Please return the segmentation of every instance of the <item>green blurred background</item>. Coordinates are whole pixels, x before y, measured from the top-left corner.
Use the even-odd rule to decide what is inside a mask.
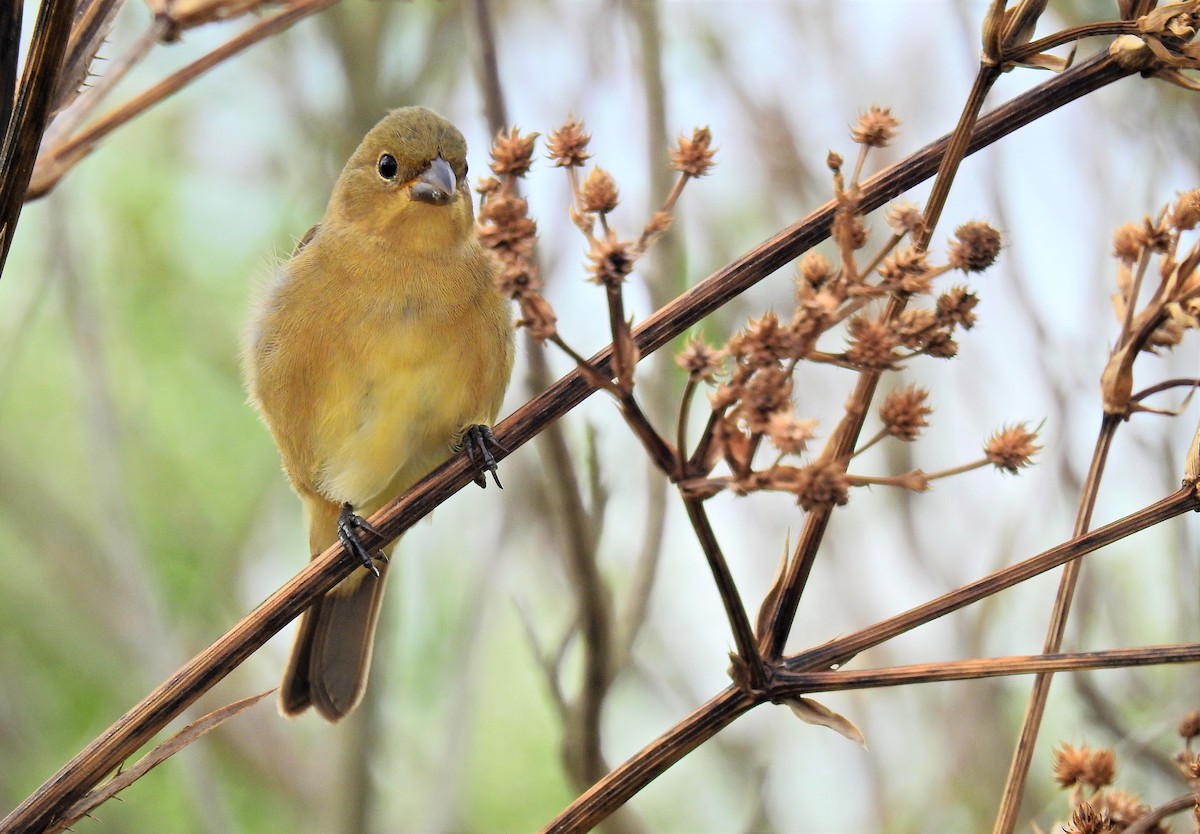
[[[111,136],[48,197],[26,207],[0,290],[0,804],[6,812],[138,699],[300,569],[307,551],[299,509],[239,381],[237,345],[255,287],[319,215],[339,167],[364,132],[390,107],[421,102],[452,118],[468,137],[472,171],[484,172],[489,134],[479,85],[479,43],[471,4],[348,0],[224,64]],[[1114,332],[1109,231],[1196,186],[1197,101],[1168,85],[1133,78],[1045,119],[965,163],[935,242],[967,219],[990,219],[1007,237],[1000,265],[976,281],[981,319],[954,362],[915,361],[902,378],[931,388],[933,427],[915,447],[877,449],[854,469],[873,474],[948,467],[977,457],[985,436],[1005,422],[1045,420],[1040,466],[1016,478],[974,471],[919,497],[859,489],[835,521],[792,636],[795,650],[865,625],[1066,538],[1099,417],[1097,381]],[[563,535],[536,442],[504,462],[505,491],[466,489],[402,540],[365,709],[343,726],[281,719],[267,700],[168,762],[74,828],[79,832],[514,832],[535,830],[576,795],[560,759],[561,721],[539,656],[554,650],[575,619],[561,558]],[[510,121],[546,134],[572,113],[587,122],[596,159],[622,188],[615,224],[632,236],[666,193],[668,139],[709,124],[720,150],[712,177],[689,186],[669,244],[630,284],[629,309],[639,317],[827,199],[826,150],[853,156],[846,126],[872,102],[891,107],[904,123],[901,138],[873,160],[878,168],[950,130],[974,74],[984,2],[615,2],[489,3]],[[1007,679],[835,695],[822,699],[864,730],[868,751],[770,706],[754,712],[647,788],[631,806],[649,832],[973,831],[989,828],[1029,682]],[[649,614],[604,708],[605,756],[615,765],[724,686],[729,628],[677,499],[665,496],[609,402],[597,395],[563,421],[617,611],[628,610],[641,550],[664,530]],[[1174,667],[1056,679],[1025,810],[1045,827],[1066,809],[1049,776],[1049,750],[1056,741],[1117,745],[1123,785],[1158,801],[1179,791],[1166,769],[1178,717],[1197,706],[1194,669]],[[1199,604],[1195,520],[1183,520],[1108,549],[1088,565],[1066,649],[1092,649],[1193,640]],[[1047,576],[857,658],[857,667],[1038,651],[1056,580]],[[584,281],[585,243],[568,221],[565,177],[541,160],[527,183],[550,297],[567,339],[585,354],[607,343],[599,290]],[[1175,488],[1196,407],[1177,419],[1141,418],[1122,432],[1096,518],[1106,522]],[[786,496],[711,501],[718,533],[753,613],[802,514]],[[157,47],[117,89],[114,104],[232,36],[242,22],[191,30],[179,44]],[[215,688],[189,717],[277,684],[291,636],[290,628]],[[747,316],[792,305],[786,270],[738,300],[702,328],[720,342]],[[798,411],[833,425],[851,377],[829,369],[799,378]],[[647,360],[646,398],[657,418],[672,414],[681,382],[670,361]],[[1149,362],[1138,383],[1196,372],[1194,336],[1166,359]],[[149,12],[130,3],[101,54],[115,58],[149,23]],[[531,397],[524,342],[504,413]],[[568,641],[558,682],[568,694],[578,688],[578,641]],[[997,102],[1046,77],[1018,70],[997,85]],[[1054,4],[1050,20],[1062,25],[1109,4]],[[570,365],[551,351],[555,374]]]

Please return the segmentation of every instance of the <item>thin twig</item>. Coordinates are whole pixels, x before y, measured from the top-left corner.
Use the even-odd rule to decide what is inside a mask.
[[[332,5],[339,0],[294,0],[290,6],[255,24],[217,48],[174,73],[98,120],[51,150],[44,159],[39,159],[38,177],[29,189],[26,199],[33,200],[51,190],[71,168],[90,153],[101,139],[216,66],[251,46],[288,28],[300,20]]]

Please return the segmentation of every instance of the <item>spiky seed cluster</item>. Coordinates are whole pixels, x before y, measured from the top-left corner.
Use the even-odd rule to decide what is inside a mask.
[[[782,452],[786,454],[800,454],[805,451],[808,441],[814,437],[817,424],[816,419],[800,419],[790,412],[778,411],[771,415],[768,421],[766,432],[772,443]]]
[[[493,177],[483,177],[475,189],[483,196],[476,227],[481,243],[495,254],[500,262],[500,270],[496,279],[497,291],[518,301],[522,316],[518,324],[527,328],[531,336],[540,343],[556,334],[556,317],[552,308],[540,293],[541,283],[533,258],[537,232],[536,222],[528,216],[528,203],[516,194],[514,182],[529,171],[537,133],[521,136],[516,127],[497,135],[491,152]]]
[[[540,134],[536,133],[521,135],[518,128],[514,126],[506,133],[502,131],[495,138],[491,152],[492,159],[491,168],[496,175],[502,177],[506,175],[521,178],[528,172],[532,164],[532,158],[536,140]]]
[[[548,158],[554,161],[555,167],[581,167],[591,156],[587,151],[591,136],[584,129],[583,123],[572,116],[559,128],[551,132],[547,142]]]
[[[976,319],[974,310],[979,300],[975,294],[970,292],[964,287],[958,286],[951,289],[940,296],[937,301],[936,314],[939,324],[957,326],[968,330],[972,328]]]
[[[617,187],[612,177],[600,167],[595,167],[589,172],[580,188],[580,195],[581,207],[584,211],[597,214],[607,214],[616,208],[619,196]]]
[[[895,201],[885,211],[885,220],[896,235],[914,235],[924,228],[923,216],[919,209],[914,205],[905,201]]]
[[[885,284],[899,292],[911,294],[918,294],[928,293],[932,287],[932,276],[925,252],[912,245],[908,245],[898,249],[884,259],[878,268],[878,272]]]
[[[986,458],[991,465],[1013,474],[1032,463],[1032,457],[1042,448],[1034,443],[1037,438],[1037,431],[1030,431],[1023,425],[1014,425],[1000,430],[991,437],[985,447]]]
[[[676,361],[680,368],[687,372],[690,380],[694,382],[702,381],[712,383],[718,374],[723,370],[724,358],[724,352],[709,345],[700,337],[694,337],[678,355]]]
[[[1151,811],[1151,807],[1141,801],[1140,797],[1130,792],[1123,790],[1114,789],[1105,791],[1095,799],[1097,810],[1108,816],[1114,832],[1124,831]],[[1158,834],[1163,831],[1157,824],[1148,831]]]
[[[802,297],[807,297],[811,292],[819,289],[835,277],[835,271],[833,265],[826,256],[819,252],[811,250],[800,259],[797,269],[798,290]]]
[[[1115,834],[1107,813],[1098,810],[1088,802],[1082,801],[1075,808],[1069,821],[1063,828],[1064,834]]]
[[[819,461],[800,469],[796,474],[794,487],[799,505],[806,511],[823,506],[843,506],[848,502],[849,492],[849,482],[845,473],[835,463],[828,461]]]
[[[1133,223],[1127,223],[1118,227],[1113,234],[1113,256],[1130,266],[1137,261],[1141,253],[1141,242],[1138,225]]]
[[[934,409],[927,405],[928,391],[916,386],[908,386],[891,391],[884,400],[879,410],[879,415],[885,429],[889,435],[903,441],[914,441],[922,429],[928,425],[928,417]]]
[[[998,257],[1002,243],[1000,233],[986,222],[980,221],[972,221],[958,227],[948,253],[948,262],[951,267],[966,272],[981,272],[989,268]]]
[[[867,242],[867,230],[864,219],[853,203],[838,205],[831,228],[831,237],[842,249],[857,250],[863,248]]]
[[[898,358],[895,352],[899,341],[892,327],[886,322],[860,315],[851,318],[848,325],[849,347],[846,353],[846,360],[857,367],[869,370],[886,370],[894,368]]]
[[[879,148],[887,146],[898,132],[899,120],[891,114],[890,108],[883,108],[873,104],[865,113],[861,114],[851,132],[851,136],[856,143],[870,147]]]
[[[671,151],[671,164],[674,169],[690,177],[697,178],[705,176],[715,164],[713,160],[715,149],[711,147],[712,137],[708,126],[695,129],[690,139],[680,136],[677,141],[677,147]]]
[[[632,271],[636,259],[629,242],[609,237],[596,240],[589,252],[591,280],[598,284],[612,288],[618,287]]]
[[[1181,194],[1172,209],[1170,217],[1170,224],[1179,231],[1190,231],[1200,224],[1200,188]]]
[[[519,260],[527,260],[532,256],[537,230],[536,222],[528,216],[528,204],[524,199],[510,193],[492,194],[484,203],[479,214],[479,237],[484,246],[492,250],[506,263]]]
[[[1156,220],[1146,217],[1137,231],[1138,242],[1142,248],[1161,254],[1167,252],[1172,240],[1170,227],[1164,218]]]

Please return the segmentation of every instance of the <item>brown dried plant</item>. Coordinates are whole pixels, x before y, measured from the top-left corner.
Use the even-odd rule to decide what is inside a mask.
[[[977,296],[964,286],[939,287],[948,272],[979,273],[995,260],[1001,241],[993,228],[976,220],[960,225],[941,259],[929,247],[964,156],[1056,107],[1136,72],[1188,87],[1183,71],[1195,68],[1196,1],[1157,6],[1153,0],[1125,0],[1120,19],[1032,39],[1046,2],[992,0],[983,23],[981,64],[953,132],[870,179],[861,179],[873,149],[891,142],[899,125],[887,109],[872,106],[851,130],[860,148],[847,178],[841,156],[829,154],[833,200],[705,280],[635,327],[625,312],[624,291],[644,254],[670,226],[685,184],[708,173],[714,161],[713,139],[706,128],[680,139],[670,158],[678,176],[660,207],[635,235],[620,235],[609,218],[621,197],[615,178],[598,167],[582,178],[579,171],[589,160],[587,134],[574,119],[549,136],[553,165],[564,168],[572,193],[571,217],[586,243],[586,272],[604,293],[613,345],[590,359],[578,354],[559,332],[533,257],[537,229],[515,184],[530,171],[537,137],[511,130],[500,137],[493,155],[493,176],[481,183],[480,233],[502,261],[500,287],[518,301],[522,323],[534,338],[568,352],[578,367],[496,428],[503,458],[599,389],[610,393],[655,466],[675,485],[718,588],[734,636],[728,686],[600,780],[546,826],[545,832],[589,831],[665,770],[749,710],[769,702],[786,704],[801,718],[861,741],[860,730],[810,697],[824,691],[1030,673],[1038,676],[995,831],[1012,832],[1051,674],[1058,671],[1200,660],[1200,644],[1063,653],[1059,645],[1081,556],[1200,506],[1200,438],[1188,452],[1181,489],[1107,525],[1091,529],[1095,493],[1116,426],[1146,409],[1141,401],[1161,391],[1197,384],[1179,379],[1134,392],[1132,363],[1148,350],[1169,348],[1196,320],[1196,248],[1181,241],[1194,226],[1195,200],[1182,200],[1120,245],[1123,267],[1118,306],[1122,327],[1105,375],[1104,417],[1075,528],[1063,543],[875,624],[793,654],[784,653],[791,627],[834,509],[849,500],[852,487],[879,483],[918,493],[934,480],[982,465],[1018,473],[1037,452],[1037,431],[1018,424],[1001,428],[986,441],[980,459],[936,472],[851,473],[862,452],[878,442],[914,442],[931,421],[930,391],[895,385],[878,408],[880,429],[862,439],[883,376],[923,357],[950,358],[977,315]],[[352,557],[337,545],[310,562],[303,571],[119,720],[0,823],[21,830],[46,830],[62,823],[65,811],[159,729],[357,566]],[[1042,654],[854,670],[845,665],[863,651],[1047,570],[1067,565]],[[703,505],[723,490],[743,494],[777,490],[795,495],[804,524],[752,622]],[[796,261],[795,307],[783,315],[768,310],[716,347],[696,338],[677,358],[686,376],[676,425],[660,429],[645,416],[637,398],[638,362],[789,261]],[[104,134],[250,41],[334,0],[298,0],[234,41],[84,130],[50,141],[42,183],[48,188]],[[456,457],[370,519],[381,539],[392,540],[472,478],[468,461]],[[850,378],[844,413],[827,432],[795,409],[796,374],[817,364],[844,370]],[[1093,754],[1069,770],[1090,795],[1077,805],[1071,824],[1078,830],[1111,829],[1119,803],[1098,806],[1112,779],[1111,759]],[[1062,74],[981,118],[984,99],[1001,73],[1022,66],[1049,68]],[[886,214],[891,237],[873,248],[866,218],[887,201],[935,172],[932,192],[921,209],[897,204]],[[1096,35],[1116,37],[1108,50],[1076,66],[1047,54],[1051,48]],[[247,7],[238,2],[196,3],[188,20],[198,22]],[[697,433],[688,423],[699,386],[712,387],[705,425]],[[171,33],[160,25],[147,34],[150,44]],[[833,241],[830,256],[812,251],[827,237]],[[1193,755],[1184,764],[1190,780],[1199,772]],[[1158,265],[1158,285],[1146,280],[1152,261]]]
[[[1117,780],[1117,756],[1111,748],[1077,747],[1064,743],[1053,751],[1052,768],[1054,778],[1062,789],[1068,790],[1069,818],[1054,829],[1069,834],[1167,834],[1172,830],[1165,820],[1186,811],[1192,811],[1192,831],[1200,831],[1200,759],[1192,750],[1193,739],[1200,733],[1200,712],[1191,712],[1179,723],[1178,732],[1185,744],[1175,757],[1178,776],[1185,788],[1183,792],[1156,806],[1150,805],[1135,793],[1114,787]]]

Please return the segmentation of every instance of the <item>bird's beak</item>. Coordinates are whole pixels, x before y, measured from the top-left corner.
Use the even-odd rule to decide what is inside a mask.
[[[435,205],[446,205],[453,200],[457,190],[457,181],[453,171],[448,163],[439,155],[430,163],[430,167],[416,178],[410,190],[411,199]]]

